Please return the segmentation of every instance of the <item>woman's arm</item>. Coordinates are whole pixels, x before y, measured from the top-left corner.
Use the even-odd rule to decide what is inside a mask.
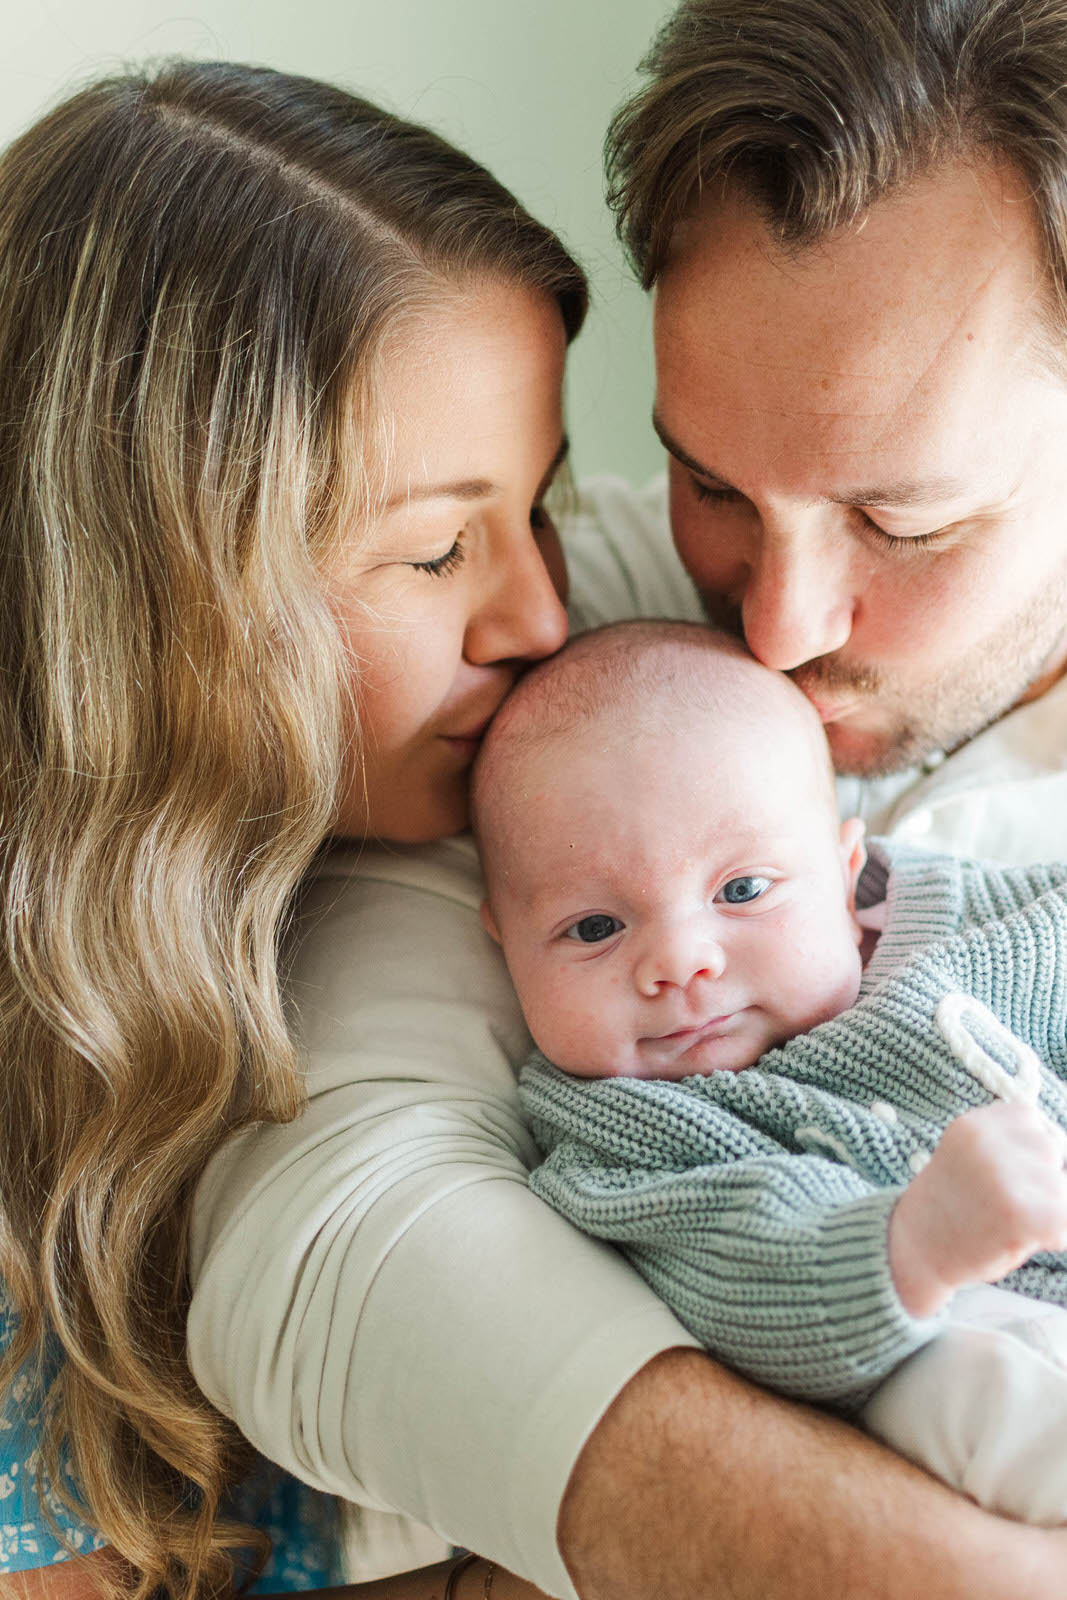
[[[243,1136],[210,1167],[195,1210],[190,1355],[196,1377],[261,1450],[306,1480],[367,1506],[401,1510],[458,1544],[481,1550],[555,1594],[571,1592],[554,1533],[563,1488],[592,1426],[631,1376],[663,1349],[693,1341],[616,1252],[577,1233],[527,1189],[527,1167],[537,1156],[519,1113],[513,1066],[530,1047],[506,973],[478,918],[481,889],[471,848],[458,845],[433,851],[372,852],[336,858],[308,900],[293,987],[311,1060],[309,1109],[299,1123]]]
[[[372,1582],[304,1592],[308,1600],[445,1600],[474,1600],[489,1593],[493,1600],[548,1600],[539,1589],[487,1561],[450,1559],[433,1566]],[[132,1570],[109,1547],[95,1553],[48,1566],[0,1576],[0,1600],[98,1600],[111,1591],[101,1582],[105,1575],[124,1589],[133,1590]],[[264,1596],[260,1600],[280,1600],[280,1596]]]
[[[44,1566],[0,1574],[0,1600],[101,1600],[113,1583],[132,1590],[134,1582],[130,1568],[109,1546],[91,1553]]]
[[[483,1558],[462,1557],[448,1560],[420,1570],[374,1581],[319,1591],[307,1600],[483,1600],[487,1595],[492,1600],[548,1600],[541,1590]],[[281,1600],[267,1596],[264,1600]]]

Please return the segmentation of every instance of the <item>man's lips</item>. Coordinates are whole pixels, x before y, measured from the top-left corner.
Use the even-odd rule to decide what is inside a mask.
[[[856,709],[857,701],[835,701],[808,694],[807,697],[819,716],[824,725],[840,721]]]

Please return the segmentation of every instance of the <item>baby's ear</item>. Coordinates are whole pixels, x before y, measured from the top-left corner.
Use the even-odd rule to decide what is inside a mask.
[[[480,918],[485,929],[492,939],[500,945],[502,940],[488,899],[483,899],[480,906]]]
[[[859,876],[866,862],[867,854],[864,841],[865,833],[865,824],[857,817],[842,823],[840,831],[840,838],[842,861],[846,878],[847,900],[849,912],[854,914],[856,889]]]

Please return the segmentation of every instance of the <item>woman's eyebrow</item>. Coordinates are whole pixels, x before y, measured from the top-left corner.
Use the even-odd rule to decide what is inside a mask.
[[[499,491],[499,486],[487,479],[467,479],[444,483],[409,486],[388,499],[383,509],[387,511],[402,505],[436,499],[471,501],[485,498]]]
[[[410,486],[388,499],[383,510],[388,511],[403,505],[437,499],[443,499],[470,502],[486,498],[501,492],[501,486],[490,479],[474,478],[441,483]],[[565,435],[542,480],[539,493],[547,487],[569,452],[569,440]]]

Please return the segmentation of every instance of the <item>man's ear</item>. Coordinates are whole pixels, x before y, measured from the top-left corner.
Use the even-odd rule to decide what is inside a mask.
[[[479,908],[481,921],[485,929],[492,939],[498,944],[502,943],[499,931],[488,899],[483,899]]]
[[[840,842],[842,861],[846,879],[847,903],[850,914],[855,915],[855,896],[858,879],[866,862],[867,854],[864,841],[865,835],[865,824],[857,817],[842,823],[840,831]]]

